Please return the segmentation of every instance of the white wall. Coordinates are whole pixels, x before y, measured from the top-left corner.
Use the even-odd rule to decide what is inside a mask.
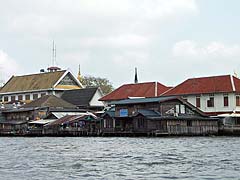
[[[101,101],[98,100],[102,97],[102,95],[98,89],[90,102],[90,106],[104,106],[104,103]]]
[[[18,96],[21,95],[22,95],[23,99],[21,100],[25,101],[26,99],[25,95],[26,97],[26,95],[30,95],[30,100],[33,100],[33,94],[38,94],[38,98],[40,98],[42,93],[46,93],[47,96],[48,92],[46,91],[42,91],[44,92],[40,92],[28,93],[17,94],[7,95],[3,95],[2,98],[2,103],[4,101],[4,97],[8,96],[8,102],[12,101],[11,100],[11,96],[15,96],[15,100],[18,100]]]
[[[228,95],[228,101],[229,103],[227,107],[224,107],[224,102],[223,98],[225,93],[215,93],[214,96],[214,107],[207,107],[207,101],[209,98],[209,94],[204,94],[200,95],[201,106],[200,109],[204,112],[231,112],[235,110],[238,111],[240,110],[240,107],[237,107],[236,104],[236,97],[235,93],[227,93]],[[188,102],[195,106],[196,106],[196,95],[187,95],[189,96],[184,96],[185,100],[186,98]]]

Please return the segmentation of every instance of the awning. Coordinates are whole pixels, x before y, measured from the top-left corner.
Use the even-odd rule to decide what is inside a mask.
[[[240,117],[240,114],[238,113],[224,113],[226,114],[221,114],[217,116],[219,117]]]
[[[97,118],[97,116],[90,112],[83,112],[85,113],[81,112],[52,112],[52,113],[55,117],[59,119],[68,115],[81,115],[79,116],[83,115],[82,116],[86,115],[90,115],[94,117],[95,118]]]
[[[27,124],[37,124],[44,125],[55,121],[58,119],[42,119],[40,120],[32,121]]]
[[[11,120],[7,121],[0,121],[0,124],[8,124],[15,125],[19,125],[27,123],[27,121],[18,121],[14,120]]]

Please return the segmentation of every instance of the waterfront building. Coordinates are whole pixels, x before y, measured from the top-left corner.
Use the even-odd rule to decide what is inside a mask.
[[[204,135],[217,134],[218,130],[218,119],[214,118],[211,118],[204,113],[200,110],[184,100],[180,98],[176,97],[157,97],[153,98],[145,98],[131,99],[121,100],[115,103],[115,107],[103,114],[102,131],[103,135],[144,135],[148,134],[153,135]]]
[[[190,78],[176,86],[165,92],[160,96],[179,96],[209,115],[214,116],[221,114],[230,113],[228,114],[235,113],[240,113],[240,80],[236,77],[229,75],[225,75],[221,76],[215,76],[195,78]]]
[[[0,98],[3,104],[6,103],[20,101],[26,103],[28,103],[32,101],[45,95],[55,95],[59,97],[60,97],[65,90],[74,89],[80,89],[83,87],[82,85],[77,78],[75,78],[73,74],[70,71],[66,70],[61,70],[55,68],[51,68],[48,72],[44,72],[44,71],[40,73],[27,75],[17,76],[12,76],[8,81],[0,90]]]
[[[4,109],[1,111],[0,130],[0,134],[3,133],[10,133],[12,132],[17,134],[26,133],[27,129],[27,123],[31,121],[37,120],[44,119],[51,114],[55,113],[72,112],[78,112],[81,110],[76,109],[76,106],[65,101],[53,95],[45,95],[40,98],[33,101],[19,108],[8,109]]]
[[[76,115],[67,115],[54,121],[47,124],[42,128],[42,133],[45,135],[49,135],[68,136],[78,136],[97,135],[99,131],[100,127],[100,119],[92,113],[86,112],[87,113],[83,113]]]

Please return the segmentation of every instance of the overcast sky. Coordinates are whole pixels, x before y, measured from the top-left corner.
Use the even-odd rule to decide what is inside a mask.
[[[139,82],[158,81],[166,85],[173,86],[191,77],[195,77],[228,74],[233,74],[234,69],[240,76],[240,0],[234,0],[229,1],[221,0],[96,0],[0,0],[0,70],[1,79],[7,80],[12,75],[19,75],[39,72],[40,69],[45,68],[52,64],[52,41],[55,40],[57,48],[57,63],[63,69],[69,69],[76,74],[78,70],[78,64],[80,64],[82,74],[108,78],[115,87],[125,83],[132,83],[134,79],[134,67],[138,67]]]

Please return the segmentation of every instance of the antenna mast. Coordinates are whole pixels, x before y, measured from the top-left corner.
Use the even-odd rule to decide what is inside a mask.
[[[58,67],[57,68],[56,54],[56,45],[54,41],[53,39],[52,57],[52,67],[48,67],[47,71],[48,69],[48,72],[54,72],[62,69]]]
[[[52,66],[54,67],[56,64],[56,45],[53,39],[53,43],[52,56]]]

